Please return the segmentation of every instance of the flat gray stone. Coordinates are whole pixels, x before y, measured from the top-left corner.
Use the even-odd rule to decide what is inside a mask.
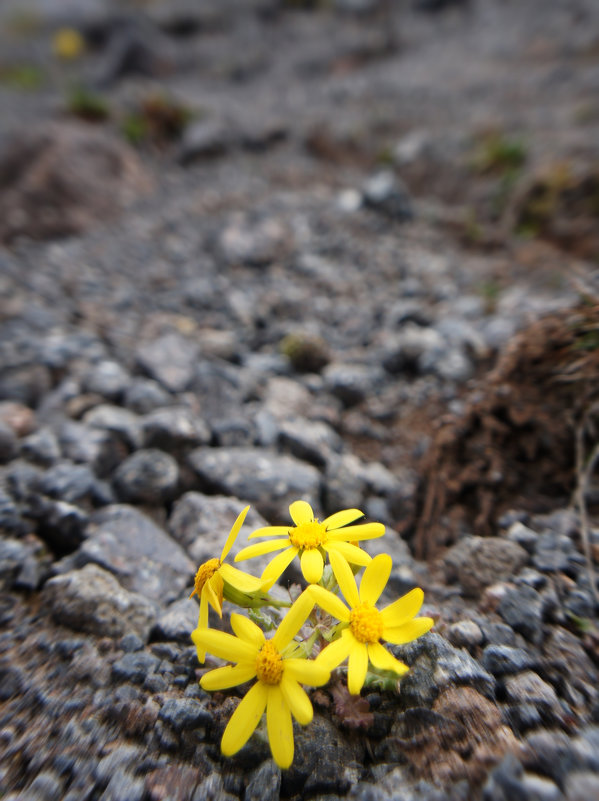
[[[45,584],[42,594],[43,603],[50,611],[56,622],[78,631],[83,631],[99,636],[105,636],[117,638],[133,632],[145,641],[155,620],[156,606],[144,596],[124,589],[113,575],[97,565],[89,564],[79,570],[75,570],[52,578]]]

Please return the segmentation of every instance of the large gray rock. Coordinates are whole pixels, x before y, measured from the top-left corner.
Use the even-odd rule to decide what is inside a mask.
[[[302,497],[315,505],[319,496],[320,486],[320,475],[317,469],[290,456],[276,454],[261,449],[249,448],[198,448],[189,455],[189,463],[197,474],[207,490],[243,498],[255,505],[259,512],[267,518],[288,519],[288,504]]]
[[[97,565],[89,564],[79,570],[75,570],[52,578],[45,585],[42,594],[43,604],[47,606],[56,622],[78,631],[84,631],[99,636],[120,637],[132,632],[145,640],[156,618],[156,606],[144,596],[124,589],[113,575]]]
[[[148,517],[132,507],[118,504],[106,507],[94,514],[87,532],[87,538],[72,558],[77,566],[91,562],[98,564],[115,574],[126,589],[137,592],[164,605],[178,598],[185,587],[191,584],[195,568],[178,544],[172,539]]]
[[[447,580],[458,580],[467,596],[479,596],[486,587],[497,582],[510,577],[520,569],[528,560],[528,555],[524,548],[511,540],[494,537],[485,538],[470,536],[460,541],[449,550],[444,561]]]

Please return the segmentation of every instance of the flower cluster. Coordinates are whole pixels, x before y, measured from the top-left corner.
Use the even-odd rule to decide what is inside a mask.
[[[402,677],[408,670],[382,643],[405,644],[427,632],[434,623],[430,617],[416,617],[423,603],[423,591],[417,588],[380,610],[376,605],[385,588],[392,568],[392,558],[384,553],[373,558],[359,546],[359,542],[384,535],[384,526],[379,523],[357,523],[364,516],[357,508],[340,511],[319,522],[307,501],[299,500],[289,506],[293,526],[270,526],[255,530],[248,538],[265,540],[245,546],[235,557],[236,562],[267,554],[275,554],[258,579],[224,562],[245,520],[249,506],[240,513],[228,536],[220,556],[202,564],[196,574],[193,592],[200,600],[198,627],[191,634],[201,663],[208,652],[229,663],[203,674],[200,686],[209,691],[228,689],[255,679],[226,726],[221,743],[222,754],[231,756],[244,746],[266,712],[266,725],[272,756],[281,769],[289,767],[294,759],[292,717],[305,726],[313,719],[311,700],[301,685],[316,687],[326,684],[332,671],[347,660],[347,688],[352,695],[360,694],[369,670]],[[232,634],[208,628],[209,605],[222,617],[223,598],[250,610],[265,606],[289,608],[269,639],[254,621],[238,613],[231,613]],[[267,593],[297,555],[307,586],[293,603],[278,602]],[[318,606],[330,625],[320,619],[309,637],[301,642],[296,638]],[[364,567],[358,587],[354,576]],[[324,568],[327,556],[331,568]],[[321,650],[311,659],[313,649]]]

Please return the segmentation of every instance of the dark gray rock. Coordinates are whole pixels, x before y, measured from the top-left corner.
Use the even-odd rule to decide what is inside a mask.
[[[37,408],[42,398],[49,390],[51,386],[51,377],[48,369],[40,364],[24,364],[24,365],[0,367],[0,400],[16,401],[32,408]],[[5,225],[0,223],[0,242],[5,234]],[[11,193],[5,191],[3,199]],[[0,211],[4,203],[0,202]],[[2,167],[0,163],[0,172]]]
[[[168,724],[174,731],[179,733],[185,730],[203,728],[212,724],[213,718],[210,712],[200,703],[196,700],[191,698],[173,698],[166,700],[159,713],[159,719]]]
[[[23,534],[29,529],[29,525],[21,516],[19,507],[8,493],[0,486],[0,528],[7,533],[16,534]]]
[[[53,578],[46,582],[42,594],[44,604],[58,623],[78,631],[85,631],[99,636],[120,637],[131,632],[136,634],[145,640],[155,622],[156,612],[154,604],[141,595],[125,590],[111,574],[96,565],[86,565],[85,567]]]
[[[573,746],[572,740],[563,731],[539,730],[530,733],[526,738],[521,757],[523,765],[528,770],[549,777],[559,786],[564,786],[566,776],[573,770],[584,769],[585,765],[578,757]]]
[[[570,575],[575,574],[584,566],[584,557],[575,547],[573,541],[566,535],[547,530],[540,535],[536,544],[532,562],[537,569],[543,572],[565,572]]]
[[[104,791],[99,797],[99,801],[142,801],[146,796],[145,780],[141,777],[136,777],[120,768],[117,768],[111,776],[107,786]]]
[[[483,634],[480,628],[476,622],[469,620],[463,620],[455,623],[450,626],[447,631],[447,638],[451,644],[459,648],[465,648],[470,651],[474,649],[483,642]],[[483,662],[483,666],[488,670],[488,667]]]
[[[412,219],[413,215],[410,197],[406,188],[394,172],[390,170],[382,170],[370,177],[363,188],[363,200],[366,206],[381,212],[394,219],[404,221]]]
[[[271,758],[264,762],[251,773],[245,790],[244,801],[278,801],[280,796],[281,778],[281,771]]]
[[[528,670],[508,677],[504,679],[505,696],[508,703],[530,705],[536,709],[545,723],[550,726],[559,723],[563,716],[561,706],[553,687],[532,671]]]
[[[43,427],[23,438],[20,444],[20,452],[22,457],[28,460],[45,467],[52,465],[60,458],[60,449],[57,437],[53,429],[44,425]]]
[[[0,421],[0,464],[8,462],[15,458],[19,450],[18,438],[12,428],[1,420]]]
[[[25,672],[21,668],[2,662],[0,664],[0,701],[7,701],[25,691],[27,684]]]
[[[563,801],[564,797],[556,784],[549,779],[525,772],[522,766],[515,756],[508,754],[492,772],[483,789],[483,801],[533,801]]]
[[[144,448],[156,448],[171,454],[176,454],[201,445],[207,445],[211,438],[211,432],[206,423],[186,407],[176,406],[156,409],[143,417],[141,422],[143,443]]]
[[[27,790],[27,797],[34,801],[60,801],[63,796],[63,783],[55,773],[48,771],[43,771],[37,775]]]
[[[509,527],[507,533],[507,538],[511,541],[515,542],[522,547],[529,553],[533,553],[538,542],[539,538],[539,534],[520,521],[514,521]]]
[[[500,623],[481,621],[481,626],[487,643],[493,645],[505,645],[511,647],[516,646],[517,636],[512,628],[508,625],[504,623]]]
[[[83,391],[90,393],[96,394],[105,399],[116,403],[122,399],[131,379],[129,374],[122,365],[115,361],[109,360],[103,360],[92,366],[82,377],[81,384]]]
[[[191,631],[197,626],[198,620],[198,605],[196,601],[192,599],[182,599],[171,604],[167,608],[158,618],[152,633],[153,640],[175,640],[188,643]]]
[[[37,531],[39,535],[55,553],[59,555],[72,552],[84,541],[86,529],[89,518],[88,513],[79,507],[61,500],[55,500],[41,496],[36,496],[31,499],[28,511],[29,516],[37,521]]]
[[[87,532],[87,538],[75,555],[77,565],[94,562],[113,572],[123,586],[132,592],[138,592],[162,604],[166,604],[180,597],[181,591],[191,583],[195,570],[194,564],[189,560],[179,545],[151,520],[133,507],[117,504],[95,512],[92,517]]]
[[[147,374],[158,381],[168,390],[174,392],[181,392],[188,388],[193,378],[199,354],[197,346],[190,340],[175,332],[169,332],[150,342],[141,344],[136,353],[138,363]]]
[[[383,372],[375,367],[359,364],[348,364],[337,362],[333,362],[323,369],[323,375],[326,387],[331,394],[339,399],[347,408],[358,404],[374,394],[383,381]]]
[[[138,416],[129,410],[122,407],[109,404],[101,404],[89,410],[83,417],[83,423],[91,428],[99,429],[108,432],[121,441],[127,449],[134,449],[140,446],[141,442],[140,431],[140,422]]]
[[[115,681],[120,682],[130,682],[134,684],[142,684],[146,676],[156,671],[160,661],[157,657],[145,651],[139,651],[137,652],[127,653],[120,659],[113,663],[112,668],[112,676]]]
[[[113,483],[116,492],[119,499],[125,502],[138,503],[152,505],[159,505],[173,498],[176,494],[179,478],[179,469],[177,463],[173,457],[163,451],[153,448],[139,450],[135,452],[121,463],[114,474]]]
[[[137,767],[142,763],[144,756],[144,750],[140,746],[134,745],[118,745],[107,754],[95,762],[93,769],[95,779],[102,784],[107,784],[114,773],[118,770],[124,770],[133,773]]]
[[[281,448],[297,458],[307,461],[320,468],[324,468],[331,453],[341,453],[343,446],[342,441],[338,434],[326,423],[315,421],[311,422],[298,418],[294,418],[282,423],[279,430],[278,441]]]
[[[45,471],[38,485],[38,490],[42,493],[56,499],[72,504],[82,500],[91,495],[95,481],[95,476],[88,465],[76,464],[70,461],[63,461],[56,464]]]
[[[504,645],[495,645],[491,644],[484,649],[481,660],[483,667],[495,676],[500,676],[517,673],[533,666],[533,659],[529,653],[521,648],[517,648]]]
[[[413,706],[430,707],[441,690],[454,685],[462,685],[471,686],[487,698],[495,699],[495,678],[464,650],[454,648],[442,637],[435,633],[429,633],[424,636],[404,646],[387,646],[397,657],[411,667],[410,673],[402,679],[401,688],[402,696],[408,705]]]
[[[506,539],[494,537],[482,538],[484,537],[467,536],[449,549],[444,559],[445,572],[448,581],[458,580],[465,594],[476,597],[480,595],[486,587],[513,575],[526,563],[528,556],[525,550],[517,544]]]
[[[4,537],[0,539],[0,591],[10,590],[14,585],[17,577],[21,571],[29,554],[27,547],[24,543],[16,539]]]
[[[64,457],[74,462],[89,465],[97,476],[102,477],[108,476],[127,454],[119,440],[105,430],[92,428],[79,422],[67,421],[60,428],[58,432],[59,443]]]
[[[205,778],[198,784],[190,801],[238,801],[239,796],[231,794],[224,789],[223,779],[220,774],[213,772]]]
[[[168,406],[173,401],[173,397],[169,393],[160,383],[152,379],[135,378],[128,386],[125,393],[124,403],[127,408],[140,415],[150,414],[153,410]]]
[[[257,448],[198,448],[189,455],[189,463],[207,490],[247,499],[268,519],[286,517],[289,504],[298,498],[315,499],[319,498],[320,474],[315,468],[289,456],[276,454]]]
[[[544,636],[542,627],[543,617],[543,600],[540,594],[530,586],[522,585],[507,588],[498,605],[498,611],[502,618],[517,632],[521,634],[528,640],[536,645],[540,645]]]

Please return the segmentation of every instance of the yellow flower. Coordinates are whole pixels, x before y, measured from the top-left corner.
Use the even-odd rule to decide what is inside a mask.
[[[338,596],[318,585],[312,585],[306,591],[324,610],[349,626],[342,630],[340,638],[331,643],[318,655],[316,662],[331,670],[348,657],[348,689],[351,694],[359,694],[364,684],[369,662],[377,669],[393,671],[399,675],[404,674],[410,669],[386,650],[379,640],[383,639],[392,644],[402,644],[412,641],[430,630],[434,621],[427,617],[414,618],[422,606],[423,594],[422,589],[416,588],[380,611],[375,606],[387,583],[392,567],[391,557],[385,554],[377,555],[366,568],[362,577],[359,592],[353,574],[345,561],[334,552],[329,555],[336,580],[349,606],[345,605]]]
[[[323,553],[336,554],[346,562],[365,567],[372,558],[354,543],[359,541],[378,537],[384,534],[384,526],[379,523],[369,523],[358,525],[349,525],[364,515],[358,509],[348,509],[335,513],[321,522],[314,518],[313,510],[307,502],[299,500],[290,505],[289,512],[295,526],[272,526],[260,528],[252,533],[249,538],[274,537],[278,538],[248,546],[240,551],[234,559],[238,561],[277,551],[283,551],[274,557],[262,574],[262,578],[268,581],[267,586],[272,586],[291,562],[296,555],[300,555],[302,573],[308,583],[315,583],[321,580],[324,563]]]
[[[219,559],[213,558],[202,564],[197,570],[194,582],[194,589],[190,596],[198,595],[200,599],[200,606],[198,628],[205,629],[208,625],[208,608],[209,604],[222,618],[222,609],[223,595],[228,585],[244,593],[251,593],[260,590],[265,585],[263,580],[249,575],[238,569],[223,562],[233,545],[250,507],[246,506],[237,518],[227,538]],[[203,663],[206,655],[198,649],[198,660]]]
[[[85,48],[85,42],[82,36],[77,30],[70,28],[62,28],[55,33],[52,43],[53,52],[56,56],[65,60],[73,60],[79,57]]]
[[[231,616],[231,624],[236,636],[215,630],[197,629],[192,633],[192,640],[199,649],[206,650],[218,657],[238,663],[212,670],[203,676],[200,683],[205,690],[213,691],[227,689],[253,679],[258,679],[243,698],[226,726],[221,742],[222,754],[230,757],[243,747],[257,726],[265,709],[269,742],[273,758],[280,768],[288,768],[293,761],[294,749],[292,715],[300,724],[307,725],[312,719],[313,711],[310,699],[299,683],[320,687],[329,680],[330,670],[317,662],[293,656],[296,649],[293,639],[314,607],[314,600],[304,592],[293,604],[272,637],[267,640],[259,627],[247,618],[234,612]]]

